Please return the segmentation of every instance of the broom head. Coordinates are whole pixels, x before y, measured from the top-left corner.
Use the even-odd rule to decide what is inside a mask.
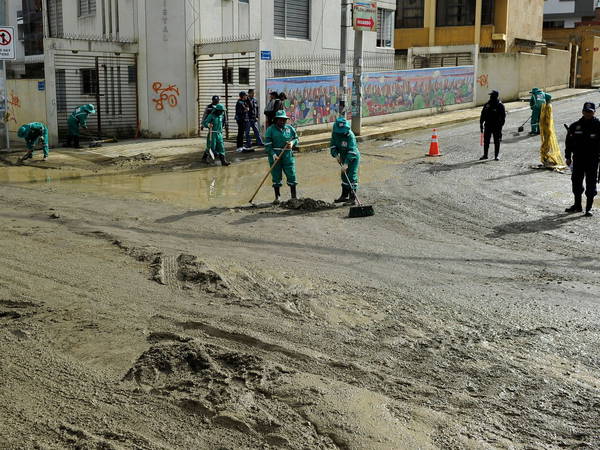
[[[374,210],[373,206],[369,205],[361,205],[359,206],[354,206],[350,207],[348,216],[349,218],[353,218],[373,216],[374,214]]]

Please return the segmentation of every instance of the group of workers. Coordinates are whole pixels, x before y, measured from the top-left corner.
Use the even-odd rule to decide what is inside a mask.
[[[286,178],[286,182],[290,189],[291,198],[297,198],[297,189],[296,162],[294,152],[300,142],[296,129],[287,123],[289,119],[284,109],[279,109],[275,113],[265,135],[264,145],[268,158],[275,198],[274,202],[278,204],[281,193],[281,189],[284,173]],[[348,121],[341,116],[336,121],[333,127],[330,148],[331,155],[337,160],[341,168],[341,178],[342,194],[334,201],[338,203],[355,204],[358,185],[358,172],[360,161],[360,154],[355,136],[351,129]],[[230,162],[226,160],[223,135],[224,123],[226,119],[225,108],[222,104],[216,103],[205,116],[201,126],[209,130],[206,149],[201,160],[207,162],[214,157],[218,157],[222,166],[229,166]]]
[[[564,211],[570,213],[583,212],[582,196],[585,191],[586,198],[585,215],[591,217],[594,198],[597,194],[596,184],[600,182],[599,164],[600,156],[600,120],[595,117],[596,105],[592,102],[585,102],[582,109],[582,117],[568,127],[566,140],[565,159],[561,155],[555,131],[551,104],[552,96],[538,88],[534,88],[530,91],[531,127],[530,135],[541,135],[540,157],[543,167],[553,169],[571,168],[572,191],[574,196],[574,204]],[[480,130],[483,135],[483,149],[484,153],[480,160],[487,160],[491,137],[493,136],[495,149],[495,161],[499,160],[500,143],[502,139],[502,129],[504,125],[506,116],[505,108],[499,98],[499,92],[494,90],[490,92],[490,100],[484,105],[480,117]]]

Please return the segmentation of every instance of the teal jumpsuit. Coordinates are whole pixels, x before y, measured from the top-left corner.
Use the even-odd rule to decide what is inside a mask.
[[[274,124],[267,129],[265,137],[265,151],[267,152],[269,165],[273,166],[276,157],[280,155],[287,143],[291,142],[293,147],[298,146],[299,140],[296,131],[291,125],[286,124],[280,129]],[[287,183],[290,186],[295,186],[298,184],[296,178],[295,158],[291,149],[285,151],[278,164],[271,171],[273,187],[280,187],[282,184],[282,172],[285,172]]]
[[[90,113],[95,112],[92,105],[83,105],[76,108],[68,118],[68,136],[75,136],[79,138],[80,134],[79,127],[87,128],[87,118]]]
[[[37,122],[33,122],[21,126],[18,130],[18,137],[25,139],[27,148],[29,151],[25,158],[29,157],[33,154],[35,147],[42,138],[43,140],[43,151],[44,157],[47,157],[49,152],[48,137],[48,128],[43,123]]]
[[[336,120],[333,128],[330,146],[330,151],[332,156],[339,159],[342,164],[347,166],[346,174],[341,173],[342,188],[347,187],[355,191],[358,189],[358,173],[360,162],[360,154],[355,136],[345,118],[341,117]]]
[[[225,151],[223,135],[223,124],[224,114],[216,115],[214,111],[206,117],[202,124],[203,127],[208,128],[211,123],[212,125],[212,131],[207,138],[207,153],[209,148],[211,149],[216,156],[220,156],[225,155]]]
[[[542,107],[545,103],[545,94],[541,89],[537,88],[533,88],[531,92],[530,105],[531,110],[532,108],[531,125],[531,134],[539,134],[539,124],[541,113]]]

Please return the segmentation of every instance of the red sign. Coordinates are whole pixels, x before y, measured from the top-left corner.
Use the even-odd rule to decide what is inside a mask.
[[[374,20],[372,18],[366,19],[361,18],[357,18],[356,21],[357,26],[373,28],[374,24]]]
[[[12,41],[12,31],[0,28],[0,45],[4,46],[9,45]]]

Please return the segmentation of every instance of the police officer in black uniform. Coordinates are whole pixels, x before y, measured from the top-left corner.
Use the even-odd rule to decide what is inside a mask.
[[[597,193],[596,186],[598,179],[598,169],[600,149],[600,121],[595,116],[595,104],[591,102],[586,102],[583,107],[583,117],[569,126],[566,141],[565,157],[567,165],[572,166],[572,188],[574,196],[574,204],[565,211],[571,213],[582,212],[582,195],[584,191],[583,183],[584,177],[586,182],[585,193],[587,198],[585,215],[590,217],[594,197]]]
[[[484,133],[484,153],[480,160],[488,160],[488,152],[491,138],[493,135],[495,150],[495,161],[499,160],[500,143],[502,138],[502,129],[504,125],[506,117],[505,107],[499,99],[499,92],[493,89],[490,93],[490,99],[483,107],[480,117],[480,127],[481,133]]]

